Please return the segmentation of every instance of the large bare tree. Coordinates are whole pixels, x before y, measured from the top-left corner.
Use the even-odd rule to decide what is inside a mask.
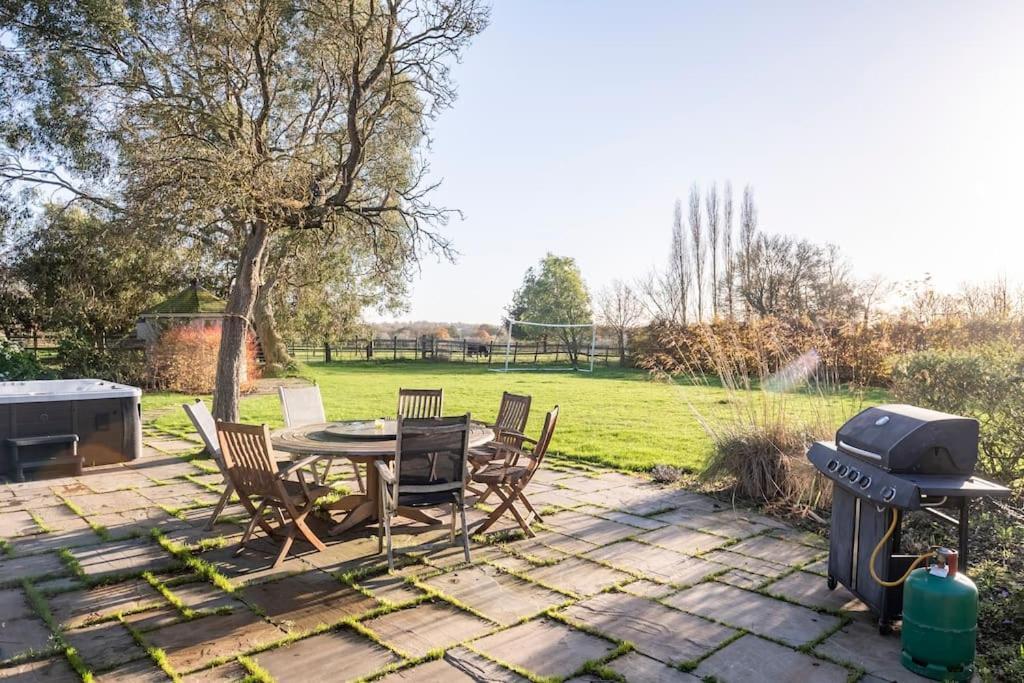
[[[696,183],[691,186],[689,197],[689,225],[692,248],[691,252],[693,260],[693,276],[696,287],[696,314],[698,324],[704,321],[704,280],[706,253],[707,252],[701,213],[700,189]]]
[[[668,278],[668,285],[659,287],[656,276],[650,277],[648,290],[650,295],[667,291],[674,293],[670,298],[671,304],[670,308],[677,322],[687,324],[692,274],[692,267],[689,255],[688,240],[684,226],[682,206],[681,201],[677,199],[674,206],[672,236]]]
[[[117,0],[1,0],[0,11],[3,52],[0,67],[0,117],[3,145],[0,173],[10,190],[27,186],[56,190],[68,202],[89,202],[132,230],[175,231],[226,250],[234,259],[221,340],[214,411],[220,419],[237,420],[243,344],[271,256],[267,253],[277,232],[295,230],[349,231],[345,235],[373,253],[414,255],[429,247],[447,253],[449,245],[437,231],[449,212],[430,203],[432,185],[422,152],[431,119],[454,101],[449,66],[487,22],[487,9],[475,0],[138,0],[128,3]]]
[[[755,234],[757,230],[758,219],[752,186],[748,184],[744,188],[740,209],[740,248],[739,261],[741,265],[739,269],[740,285],[740,291],[749,290],[751,274],[748,266],[753,263],[754,256],[753,251],[755,247]],[[749,314],[750,308],[748,298],[744,296],[745,309]]]
[[[732,239],[733,235],[733,209],[732,186],[730,181],[726,181],[723,189],[722,224],[722,250],[721,259],[724,269],[722,286],[724,287],[724,303],[726,308],[727,316],[731,322],[734,318],[735,271]]]
[[[712,319],[717,318],[718,310],[719,283],[718,278],[720,209],[717,183],[712,183],[705,196],[705,211],[707,222],[708,245],[710,250],[709,257],[711,294]]]

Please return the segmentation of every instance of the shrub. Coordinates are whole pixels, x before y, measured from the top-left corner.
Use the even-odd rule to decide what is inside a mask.
[[[37,379],[43,377],[45,373],[35,354],[30,351],[24,350],[20,345],[0,338],[0,381],[13,381]]]
[[[197,328],[189,326],[177,326],[166,330],[147,352],[147,371],[149,383],[153,388],[194,394],[210,393],[214,388],[221,333],[219,328]],[[249,336],[245,348],[246,378],[241,391],[251,391],[257,372],[256,352],[254,340]]]
[[[78,339],[62,338],[57,347],[61,365],[61,375],[70,378],[97,378],[119,383],[136,385],[145,383],[145,365],[142,352],[138,349],[117,348],[99,349],[87,342]]]
[[[660,322],[654,323],[633,335],[634,347],[639,365],[653,371],[675,374],[692,371],[715,372],[712,347],[715,339],[728,338],[735,349],[737,362],[745,362],[747,372],[775,371],[795,356],[813,350],[821,361],[820,370],[833,381],[848,382],[869,386],[887,386],[890,380],[893,359],[903,354],[930,349],[959,349],[982,343],[1000,342],[1019,346],[1024,343],[1024,324],[1019,321],[994,321],[979,319],[942,318],[927,324],[898,319],[888,319],[869,325],[847,320],[783,320],[769,317],[743,322],[717,321],[709,324],[688,325]]]
[[[907,355],[898,360],[893,369],[893,393],[898,400],[942,411],[976,417],[981,424],[980,447],[980,462],[982,469],[1007,481],[1024,476],[1024,352],[1006,344],[991,344],[967,349],[948,351],[926,351]]]

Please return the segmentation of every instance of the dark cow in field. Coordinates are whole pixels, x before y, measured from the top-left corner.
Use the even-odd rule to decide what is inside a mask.
[[[469,357],[489,357],[489,349],[487,344],[479,342],[466,342],[466,355]]]

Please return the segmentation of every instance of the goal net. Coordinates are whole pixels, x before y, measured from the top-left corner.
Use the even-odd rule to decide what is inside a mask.
[[[543,323],[508,319],[507,324],[504,362],[502,366],[493,369],[499,372],[528,371],[526,370],[593,372],[596,338],[596,327],[594,323],[566,324]],[[530,339],[513,339],[513,327],[522,327],[531,329]]]

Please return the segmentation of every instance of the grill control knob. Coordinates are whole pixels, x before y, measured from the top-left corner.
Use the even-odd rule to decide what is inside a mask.
[[[895,497],[896,493],[895,489],[891,487],[888,487],[883,490],[882,495],[883,500],[887,501],[891,501]]]
[[[855,469],[851,469],[849,472],[848,478],[850,482],[855,482],[859,479],[860,475],[859,471]]]
[[[866,489],[870,486],[872,481],[870,476],[865,475],[865,476],[861,478],[860,482],[860,486],[862,489]]]
[[[835,471],[839,465],[838,460],[833,459],[829,461],[827,465],[827,469],[830,471]]]
[[[840,465],[838,469],[838,473],[840,477],[845,477],[847,474],[849,470],[848,466],[844,464],[845,465]]]

